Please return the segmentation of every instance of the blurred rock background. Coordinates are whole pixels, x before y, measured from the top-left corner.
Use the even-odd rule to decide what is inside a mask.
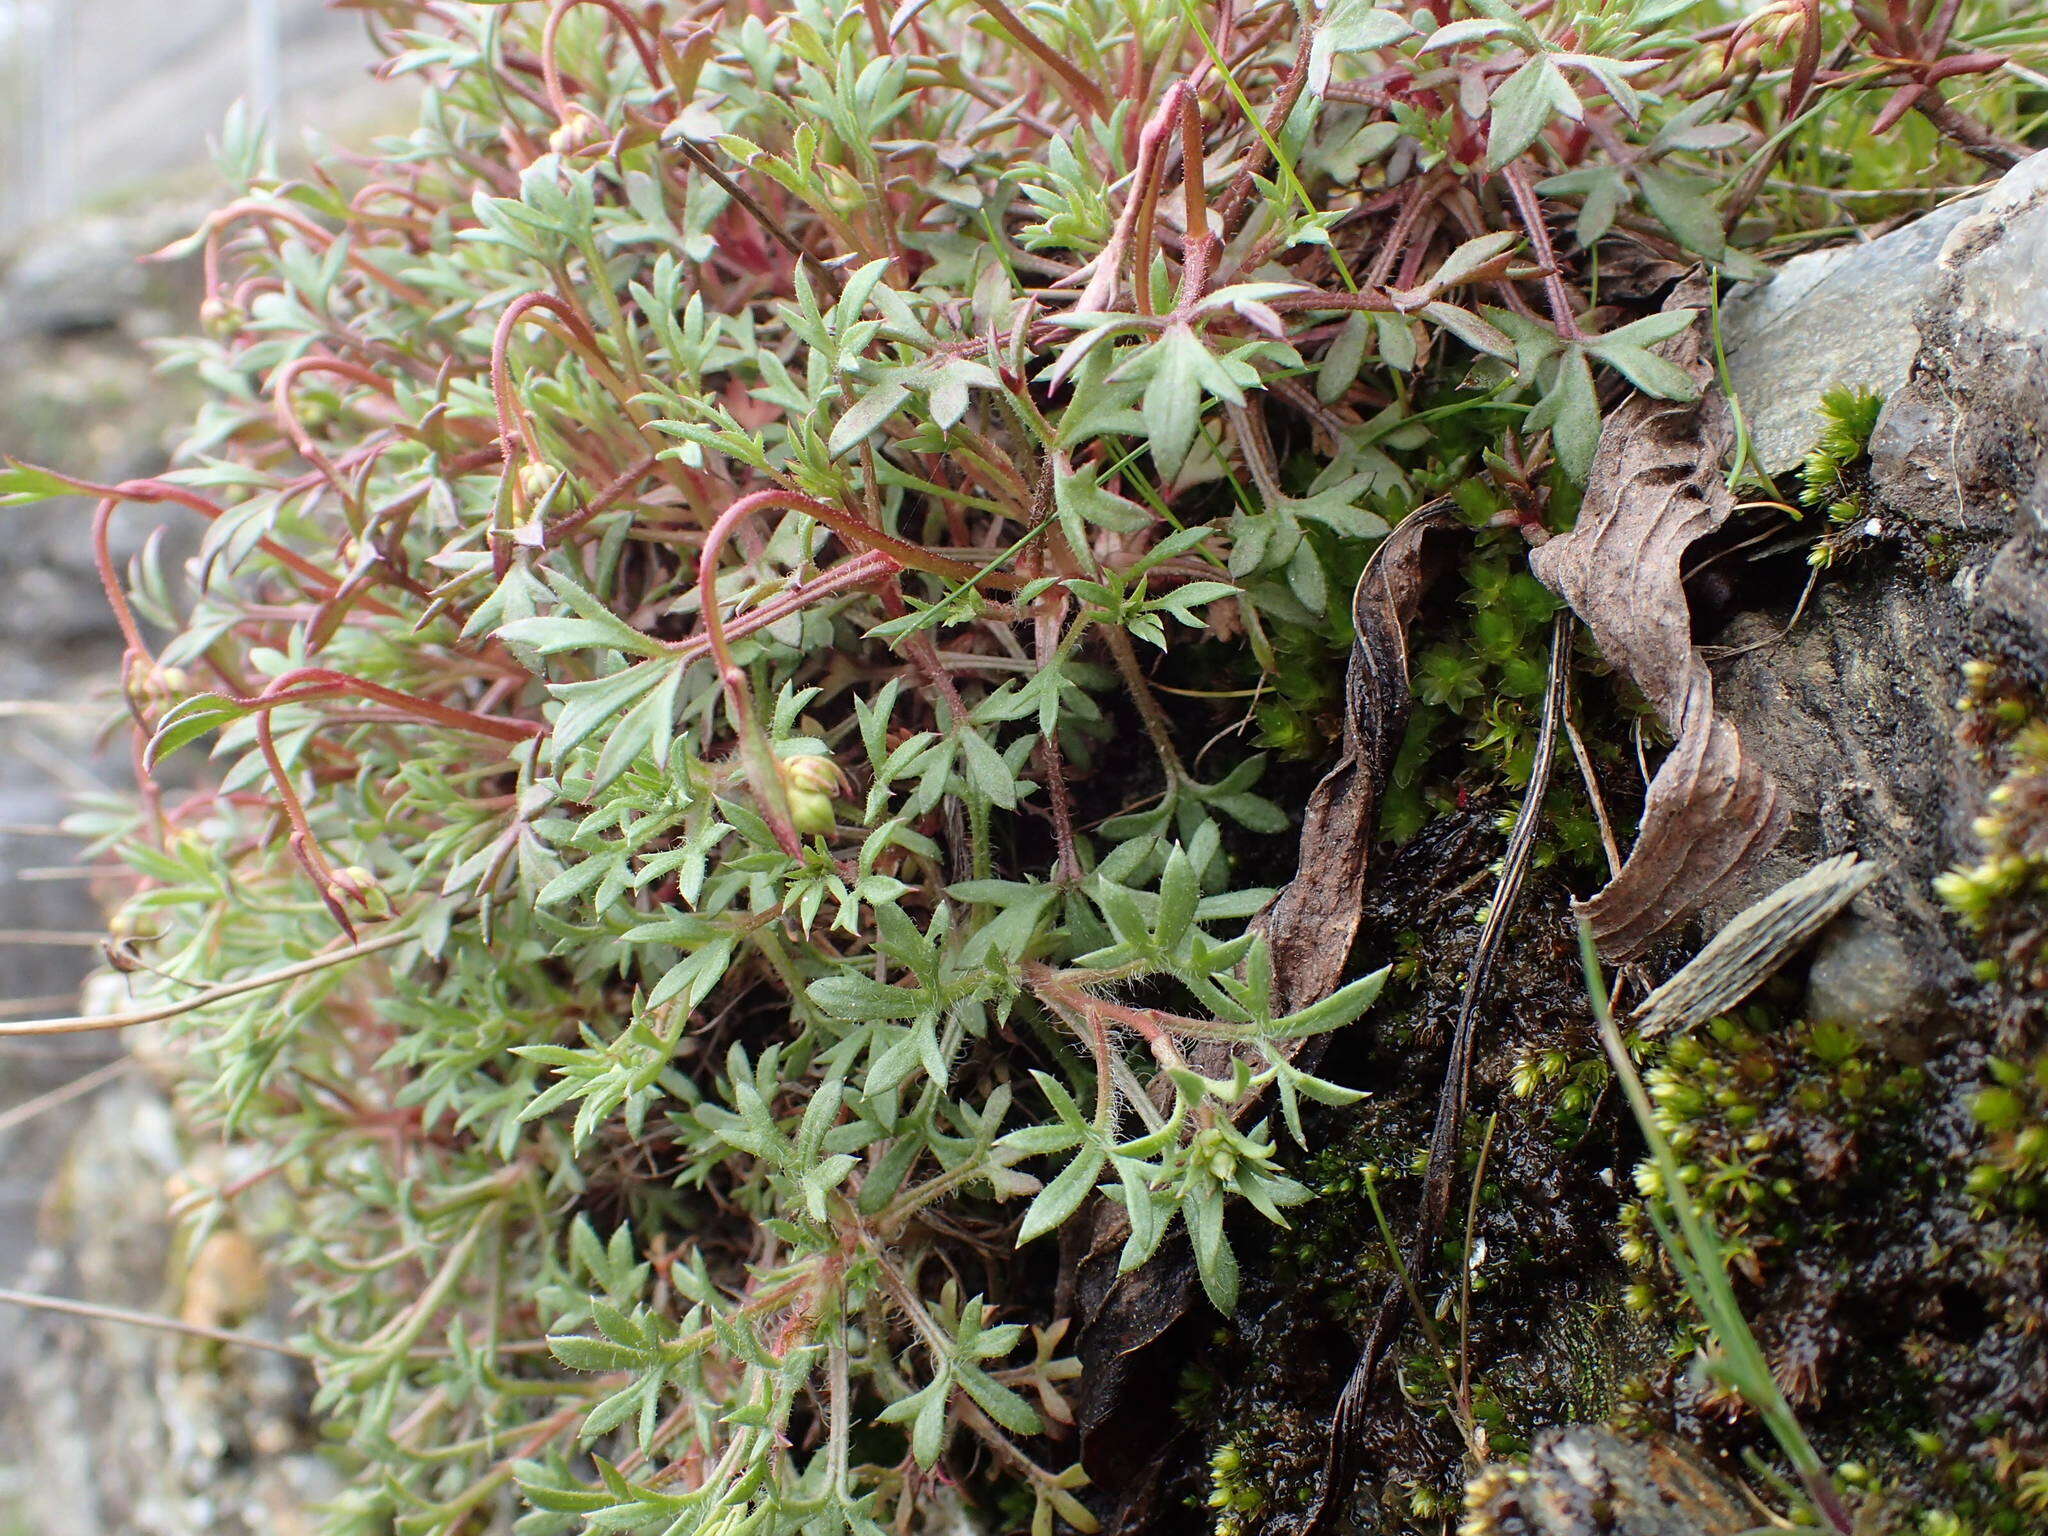
[[[194,401],[153,373],[149,341],[193,328],[198,296],[193,264],[143,264],[139,256],[191,231],[215,195],[207,143],[237,99],[271,123],[287,156],[308,130],[360,134],[391,110],[360,15],[303,0],[0,0],[0,452],[107,482],[160,471]],[[326,1482],[298,1414],[304,1384],[290,1359],[0,1305],[0,1536],[116,1536],[295,1531]],[[0,1285],[229,1326],[262,1309],[260,1268],[231,1234],[188,1256],[173,1240],[167,1186],[220,1179],[216,1152],[184,1144],[144,1059],[113,1067],[131,1041],[89,1034],[0,1042]],[[98,906],[75,841],[57,830],[79,796],[124,787],[130,775],[115,683],[120,646],[91,561],[89,501],[0,510],[0,1018],[73,1013],[80,983],[97,963]],[[159,514],[136,506],[117,521],[116,554],[138,550]],[[87,1090],[53,1104],[48,1097],[91,1075]]]

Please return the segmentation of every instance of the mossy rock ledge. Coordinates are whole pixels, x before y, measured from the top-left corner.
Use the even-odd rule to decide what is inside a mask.
[[[2042,1027],[2048,644],[2048,155],[2035,155],[1985,193],[1866,244],[1807,257],[1727,305],[1728,378],[1758,428],[1758,460],[1786,486],[1822,423],[1820,394],[1848,385],[1886,398],[1858,483],[1866,516],[1844,558],[1809,583],[1808,538],[1723,555],[1688,589],[1719,706],[1776,780],[1794,814],[1783,842],[1703,911],[1693,942],[1668,944],[1644,966],[1654,980],[1744,907],[1824,858],[1851,851],[1879,867],[1876,880],[1745,1008],[1686,1046],[1652,1042],[1650,1079],[1729,1239],[1745,1308],[1793,1403],[1875,1531],[2034,1531],[2048,1450],[2041,1166],[2027,1152],[2048,1137],[2048,1031]],[[1720,1479],[1769,1443],[1666,1344],[1693,1316],[1667,1275],[1632,1199],[1633,1132],[1561,1102],[1597,1077],[1564,890],[1540,877],[1513,934],[1475,1056],[1467,1173],[1483,1127],[1497,1115],[1472,1245],[1491,1284],[1472,1307],[1475,1414],[1502,1458],[1475,1477],[1451,1417],[1416,1407],[1431,1385],[1405,1376],[1365,1428],[1367,1469],[1338,1528],[1359,1532],[1461,1528],[1479,1536],[1717,1536],[1759,1523]],[[1370,1168],[1397,1233],[1412,1206],[1435,1080],[1468,962],[1496,827],[1435,822],[1376,872],[1361,947],[1397,974],[1388,1007],[1339,1075],[1386,1085],[1329,1138],[1309,1177],[1323,1194],[1251,1277],[1238,1317],[1179,1378],[1175,1424],[1144,1507],[1159,1532],[1205,1499],[1220,1531],[1290,1530],[1314,1496],[1328,1413],[1389,1268],[1360,1172]]]

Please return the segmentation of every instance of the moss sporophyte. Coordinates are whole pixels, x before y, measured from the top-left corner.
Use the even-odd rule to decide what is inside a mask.
[[[1359,1253],[1310,1212],[1303,1150],[1402,1094],[1338,1070],[1388,973],[1348,955],[1353,924],[1411,987],[1463,972],[1502,840],[1495,821],[1549,771],[1571,641],[1525,552],[1574,517],[1608,404],[1630,393],[1686,401],[1698,382],[1664,355],[1694,324],[1652,275],[1898,212],[1898,155],[1944,186],[2001,145],[2044,58],[2043,27],[1989,3],[1736,14],[1714,0],[1384,8],[1169,0],[684,5],[671,0],[356,3],[393,76],[421,84],[406,131],[287,175],[246,115],[220,138],[227,198],[179,248],[202,268],[201,335],[161,347],[207,401],[166,473],[106,486],[16,464],[0,473],[0,504],[85,493],[146,770],[203,744],[213,757],[75,822],[132,880],[115,925],[132,1002],[113,1022],[161,1021],[195,1129],[248,1147],[257,1178],[189,1197],[202,1225],[246,1206],[290,1295],[326,1435],[350,1476],[320,1518],[330,1532],[876,1532],[976,1522],[1095,1531],[1130,1490],[1089,1485],[1084,1427],[1126,1378],[1081,1368],[1083,1223],[1102,1279],[1183,1274],[1181,1314],[1232,1314],[1286,1252]],[[1408,1451],[1383,1507],[1396,1527],[1442,1526],[1472,1446],[1522,1444],[1485,1366],[1454,1342],[1529,1259],[1507,1205],[1461,1201],[1414,1283],[1444,1349],[1414,1375],[1458,1432]],[[1418,597],[1384,796],[1343,836],[1300,831],[1317,775],[1366,750],[1348,676],[1361,574],[1422,507],[1457,579]],[[1573,716],[1592,736],[1533,806],[1517,869],[1598,871],[1619,835],[1598,782],[1634,770],[1637,706],[1596,680]],[[1581,1000],[1551,1009],[1493,1154],[1533,1189],[1546,1146],[1616,1126]],[[1381,833],[1469,870],[1444,910],[1272,916],[1275,888],[1389,852]],[[1175,1486],[1249,1534],[1309,1507],[1308,1456],[1270,1479],[1204,1435]],[[1662,1113],[1718,1146],[1779,1088],[1707,1074],[1702,1062],[1672,1061]],[[193,560],[116,556],[115,519],[137,505],[202,524]],[[1703,1191],[1763,1259],[1774,1167]],[[1406,1222],[1422,1140],[1379,1135],[1391,1215]],[[1987,1098],[2001,1191],[2023,1182],[2033,1143]],[[1433,1083],[1439,1022],[1386,1018]],[[1452,1183],[1482,1171],[1451,1138]]]

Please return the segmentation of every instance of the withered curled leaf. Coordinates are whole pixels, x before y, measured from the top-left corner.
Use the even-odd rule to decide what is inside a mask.
[[[1580,907],[1605,958],[1630,957],[1722,887],[1742,866],[1777,843],[1788,819],[1773,779],[1744,752],[1734,726],[1715,712],[1713,678],[1691,640],[1689,609],[1681,581],[1681,562],[1689,545],[1720,527],[1734,506],[1721,469],[1735,436],[1732,416],[1713,384],[1696,325],[1654,349],[1703,386],[1696,402],[1671,402],[1636,393],[1607,416],[1577,524],[1532,553],[1532,570],[1585,621],[1607,659],[1643,693],[1670,729],[1675,743],[1651,782],[1635,847],[1611,883]]]
[[[1271,947],[1276,983],[1275,1012],[1292,1012],[1325,997],[1339,982],[1360,922],[1366,870],[1382,791],[1407,724],[1412,702],[1407,631],[1433,572],[1430,557],[1434,535],[1457,525],[1450,501],[1443,499],[1418,509],[1393,530],[1374,553],[1353,593],[1354,640],[1347,668],[1341,756],[1311,793],[1305,806],[1295,876],[1253,921]]]

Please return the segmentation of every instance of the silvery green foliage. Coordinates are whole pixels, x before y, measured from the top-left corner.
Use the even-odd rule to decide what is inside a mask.
[[[1672,94],[1697,52],[1667,0],[1522,13],[1489,0],[1448,22],[1337,0],[1320,12],[1130,0],[1033,7],[727,6],[706,30],[675,4],[370,4],[391,73],[422,84],[416,127],[306,179],[284,181],[244,122],[223,140],[234,196],[204,227],[208,335],[165,349],[211,396],[172,473],[119,495],[186,505],[208,521],[189,581],[148,549],[124,576],[129,692],[155,760],[210,741],[209,785],[83,819],[136,875],[120,921],[139,998],[183,1006],[194,979],[251,985],[184,1017],[175,1042],[197,1114],[263,1149],[292,1219],[272,1237],[320,1371],[317,1407],[356,1474],[328,1520],[334,1532],[816,1532],[914,1526],[929,1478],[948,1476],[1033,1529],[1094,1528],[1071,1438],[1071,1321],[1051,1310],[1055,1233],[1092,1203],[1122,1207],[1126,1271],[1185,1233],[1210,1302],[1228,1314],[1239,1282],[1231,1229],[1279,1221],[1307,1194],[1283,1167],[1310,1102],[1356,1097],[1296,1065],[1295,1042],[1361,1015],[1378,975],[1283,1015],[1245,858],[1291,828],[1244,733],[1152,689],[1152,668],[1191,648],[1250,685],[1187,697],[1282,694],[1349,644],[1344,592],[1388,522],[1450,487],[1486,515],[1584,475],[1597,429],[1596,366],[1654,394],[1686,388],[1650,349],[1690,317],[1619,317],[1567,288],[1536,208],[1575,210],[1588,247],[1621,221],[1668,253],[1725,254],[1703,183],[1748,136],[1729,93]],[[0,480],[6,504],[63,492],[63,477],[17,468]]]

